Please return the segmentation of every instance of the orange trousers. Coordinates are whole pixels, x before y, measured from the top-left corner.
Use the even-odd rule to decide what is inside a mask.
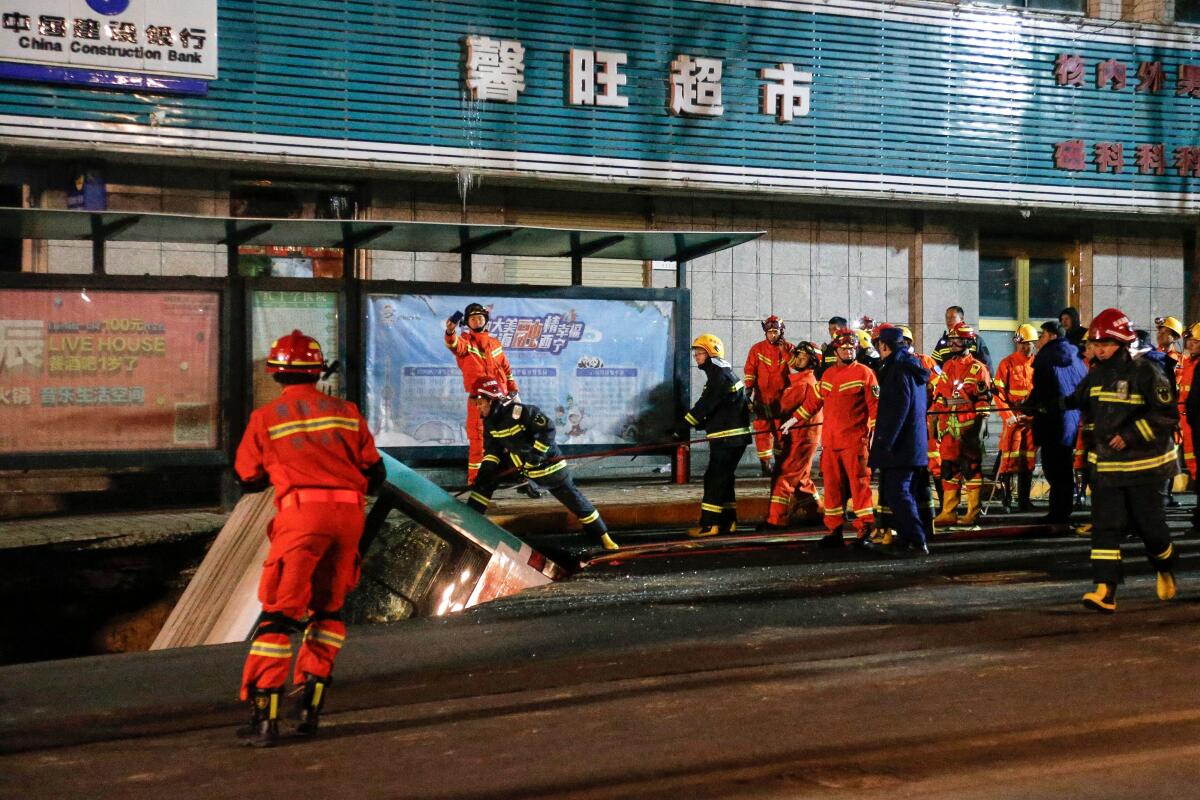
[[[793,504],[796,499],[815,498],[817,490],[811,478],[812,462],[817,450],[818,442],[808,440],[799,433],[790,432],[780,437],[782,450],[776,451],[776,473],[772,484],[767,522],[773,525],[785,525],[789,520]]]
[[[867,449],[865,443],[858,447],[839,450],[823,449],[820,461],[824,487],[824,524],[828,530],[833,531],[842,527],[846,510],[852,510],[855,515],[854,527],[861,536],[874,522],[873,500],[870,483],[870,471],[867,465]]]
[[[999,474],[1026,473],[1033,472],[1036,462],[1036,450],[1033,440],[1032,429],[1028,426],[1018,427],[1011,423],[1006,422],[1003,427],[999,441],[999,453],[1000,457]]]
[[[308,617],[293,674],[293,683],[303,683],[306,675],[328,679],[345,637],[346,628],[339,615],[347,594],[358,583],[360,564],[358,545],[363,531],[364,515],[361,503],[306,502],[279,510],[268,531],[270,543],[257,594],[264,610],[244,666],[240,696],[245,701],[252,689],[275,689],[285,685],[292,659],[291,632],[300,630]]]
[[[776,432],[778,425],[777,421],[757,418],[752,421],[757,458],[762,461],[770,460],[774,454],[774,449],[778,440]]]

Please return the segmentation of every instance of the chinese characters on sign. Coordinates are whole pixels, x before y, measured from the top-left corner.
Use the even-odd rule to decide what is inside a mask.
[[[217,78],[217,29],[216,0],[136,0],[105,6],[65,0],[6,0],[0,7],[0,61],[39,65],[48,80],[54,70],[93,68],[124,71],[129,86],[140,82],[132,79],[139,75],[172,76],[210,80]],[[31,69],[25,66],[24,72],[5,69],[2,74],[25,75]]]
[[[463,83],[470,99],[516,103],[525,87],[525,48],[517,41],[474,35],[463,37]],[[628,62],[628,54],[621,52],[572,48],[567,52],[566,89],[567,104],[574,106],[602,106],[623,108],[629,106],[629,97],[621,93],[629,78],[621,70]],[[669,113],[674,116],[717,117],[724,115],[722,76],[724,68],[722,59],[678,53],[669,66]],[[796,117],[810,113],[812,73],[798,71],[791,63],[779,63],[777,67],[758,70],[762,86],[761,114],[774,116],[780,123],[790,122]]]
[[[503,347],[513,350],[534,350],[547,352],[556,356],[564,350],[569,342],[581,340],[586,326],[583,321],[576,319],[568,319],[560,314],[549,314],[540,318],[509,316],[499,316],[489,322],[489,330],[500,342]]]
[[[1090,148],[1082,138],[1072,138],[1054,144],[1053,161],[1056,170],[1075,172],[1087,170],[1089,153],[1096,172],[1114,174],[1124,173],[1127,163],[1125,143],[1109,141],[1094,143]],[[1166,174],[1167,146],[1163,143],[1136,143],[1132,149],[1132,167],[1136,167],[1137,174],[1161,176]],[[1089,66],[1087,59],[1077,54],[1059,54],[1055,61],[1055,85],[1066,87],[1084,87]],[[1111,58],[1095,62],[1095,89],[1121,92],[1128,87],[1128,66],[1123,62]],[[1161,61],[1139,62],[1136,72],[1137,83],[1133,88],[1136,93],[1157,94],[1167,86],[1167,72]],[[1178,146],[1172,150],[1172,166],[1179,177],[1200,177],[1200,147]],[[1176,73],[1175,96],[1200,98],[1200,65],[1180,64]]]

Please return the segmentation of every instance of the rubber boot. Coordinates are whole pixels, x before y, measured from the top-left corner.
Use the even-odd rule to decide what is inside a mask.
[[[1160,600],[1167,601],[1171,600],[1176,596],[1177,590],[1176,583],[1172,572],[1168,571],[1162,571],[1157,573],[1156,589],[1157,595]]]
[[[958,519],[959,524],[969,526],[975,525],[981,513],[981,504],[982,486],[975,486],[966,489],[965,494],[967,505],[967,513]]]
[[[1000,476],[1001,492],[1001,503],[1005,513],[1011,513],[1013,506],[1013,477],[1011,473]]]
[[[818,547],[823,548],[839,548],[844,546],[843,528],[839,527],[820,539],[817,543]]]
[[[238,729],[237,734],[249,746],[264,748],[275,746],[279,739],[279,709],[282,692],[280,688],[266,690],[254,689],[250,695],[251,718],[248,724]]]
[[[1017,474],[1017,505],[1016,510],[1019,512],[1027,512],[1033,510],[1030,499],[1032,479],[1032,472],[1023,472]]]
[[[687,530],[687,535],[692,538],[700,538],[717,535],[721,532],[719,526],[715,524],[704,526]]]
[[[959,503],[960,491],[958,484],[950,485],[943,485],[943,502],[942,511],[935,517],[933,521],[936,526],[950,526],[958,524],[957,508]]]
[[[296,732],[301,735],[310,737],[316,734],[319,724],[320,713],[324,702],[329,680],[307,675],[299,705],[299,721],[296,728]]]
[[[736,532],[737,528],[737,507],[735,502],[728,504],[724,504],[721,514],[720,521],[720,532],[724,534],[731,534]]]
[[[619,546],[607,532],[602,534],[600,538],[601,543],[605,550],[611,551],[615,551],[619,549]]]
[[[1082,600],[1083,605],[1090,609],[1106,613],[1112,613],[1116,612],[1115,585],[1104,583],[1097,583],[1094,590],[1083,595]]]
[[[767,477],[772,477],[774,472],[774,465],[771,459],[760,459],[760,471],[762,476]]]

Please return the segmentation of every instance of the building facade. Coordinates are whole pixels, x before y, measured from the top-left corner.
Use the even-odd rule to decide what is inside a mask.
[[[1200,193],[1200,44],[1186,3],[1055,0],[1048,9],[935,2],[743,0],[484,0],[457,4],[420,0],[356,2],[205,0],[184,4],[89,0],[49,12],[42,2],[11,2],[0,35],[0,205],[219,215],[390,219],[634,229],[762,230],[762,239],[688,264],[693,330],[724,337],[736,362],[761,335],[760,320],[773,313],[786,319],[788,338],[824,340],[827,317],[866,317],[911,325],[925,350],[942,334],[944,308],[957,304],[982,328],[997,359],[1010,351],[1009,332],[1074,304],[1085,318],[1107,306],[1121,306],[1141,328],[1158,316],[1197,317],[1188,307]],[[224,276],[224,247],[113,242],[106,269],[112,274]],[[27,240],[5,244],[3,270],[84,274],[93,268],[90,243]],[[457,283],[461,269],[457,255],[367,252],[357,265],[362,277]],[[488,283],[569,284],[567,260],[480,257],[474,262],[472,280]],[[674,264],[585,260],[583,282],[590,285],[673,286]],[[336,253],[246,250],[243,267],[294,276],[341,274]]]

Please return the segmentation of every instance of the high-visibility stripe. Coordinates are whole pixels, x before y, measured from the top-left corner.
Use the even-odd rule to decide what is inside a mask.
[[[542,442],[534,442],[533,447],[540,452],[545,453],[550,449],[550,445]]]
[[[490,498],[476,492],[473,492],[469,495],[470,499],[482,504],[485,507],[489,506],[491,501]]]
[[[770,498],[770,503],[786,505],[790,504],[790,497],[785,497],[772,495]]]
[[[499,357],[503,352],[502,347],[498,347],[493,350],[491,354],[493,358]]]
[[[870,515],[873,515],[873,508],[869,507],[854,512],[856,518],[859,518]]]
[[[484,358],[484,353],[472,345],[468,344],[466,348],[468,352],[480,358]]]
[[[589,524],[596,521],[600,515],[598,510],[594,510],[592,513],[580,518],[580,522],[583,524]]]
[[[766,459],[771,457],[775,454],[773,449],[769,449],[767,450],[761,450],[757,451],[757,455],[759,459]]]
[[[832,383],[826,381],[822,381],[819,385],[821,389],[828,391],[833,388]]]
[[[1089,396],[1096,398],[1101,402],[1106,402],[1122,404],[1141,405],[1145,402],[1143,396],[1135,393],[1125,396],[1119,393],[1110,391],[1106,391],[1099,387],[1090,387]]]
[[[743,379],[744,384],[748,387],[756,380],[756,376],[752,375],[746,375]]]
[[[294,434],[338,428],[357,432],[359,428],[359,420],[355,418],[332,416],[327,416],[281,423],[268,427],[268,433],[271,440],[281,439]]]
[[[811,418],[811,414],[807,410],[803,408],[799,408],[795,413],[802,421],[809,421]]]
[[[497,455],[493,454],[488,454],[483,457],[482,463],[493,463],[498,464],[500,463],[500,459]],[[477,464],[473,465],[476,469],[481,465]]]
[[[445,342],[448,349],[455,350],[458,340],[458,335],[454,333],[453,338],[448,338]]]
[[[495,438],[507,438],[515,435],[525,430],[525,426],[521,424],[517,424],[508,428],[491,432],[491,435]]]
[[[722,503],[722,508],[727,510],[730,509],[737,509],[737,502],[728,502],[723,504]]]
[[[714,513],[719,513],[722,511],[722,507],[718,505],[701,502],[701,507],[702,511],[708,511]]]
[[[1101,550],[1093,549],[1091,552],[1091,560],[1108,560],[1121,561],[1121,551],[1118,549],[1107,549]]]
[[[478,470],[483,462],[489,461],[489,458],[495,459],[496,463],[500,461],[494,456],[485,456],[482,462],[472,462],[468,463],[469,470],[470,469]]]
[[[844,514],[844,506],[832,507],[827,506],[824,511],[824,516],[838,516]]]
[[[757,353],[757,358],[768,366],[772,365],[772,360],[766,357],[760,353]]]
[[[1097,470],[1103,472],[1142,471],[1156,468],[1177,461],[1177,450],[1173,447],[1170,452],[1160,456],[1134,461],[1100,461],[1095,453],[1089,453],[1088,458],[1091,463],[1095,465]]]
[[[310,634],[306,634],[305,641],[316,641],[334,648],[340,649],[344,644],[344,637],[323,630]]]
[[[864,381],[850,381],[839,385],[838,391],[846,391],[864,386]]]
[[[290,644],[286,645],[272,645],[267,643],[255,642],[250,649],[250,655],[268,658],[286,659],[290,659],[292,655],[292,649]]]
[[[993,385],[1003,388],[1005,385],[1004,381],[1000,378],[996,377],[993,382],[995,384]]]
[[[695,426],[698,424],[698,420],[689,412],[685,414],[685,419],[690,425]]]
[[[1166,549],[1166,550],[1159,554],[1152,556],[1156,560],[1165,560],[1169,558],[1173,553],[1173,544],[1169,544]]]
[[[1143,419],[1139,419],[1135,421],[1135,426],[1139,432],[1146,441],[1153,441],[1154,435],[1152,430],[1147,420]]]
[[[707,433],[707,438],[723,438],[741,435],[752,434],[753,432],[753,427],[745,427],[721,431]]]
[[[520,468],[524,462],[518,454],[510,452],[509,454],[510,460],[516,467]]]
[[[552,474],[566,467],[567,461],[560,461],[541,469],[532,469],[527,471],[527,476],[536,479]]]

